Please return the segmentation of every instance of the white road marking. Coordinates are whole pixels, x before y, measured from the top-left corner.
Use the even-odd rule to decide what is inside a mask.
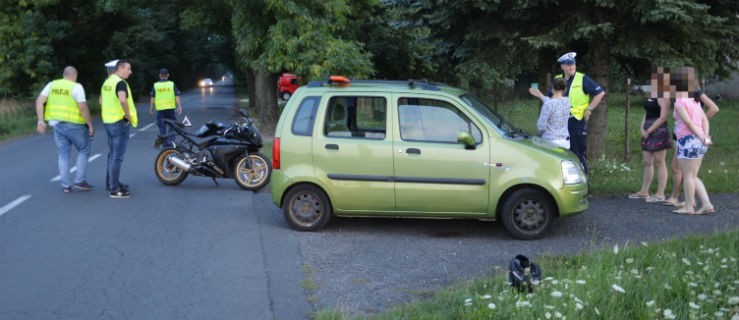
[[[101,156],[101,154],[96,154],[90,157],[89,156],[88,163],[89,163]],[[56,176],[49,181],[52,182],[60,181],[61,178],[60,175],[58,175]],[[74,172],[77,170],[76,166],[75,166],[70,169],[70,173]]]
[[[132,133],[129,135],[129,139],[136,135],[136,133]]]
[[[139,132],[142,132],[146,130],[155,124],[156,123],[150,123],[150,124],[144,127],[139,129]]]
[[[23,195],[12,202],[0,208],[0,216],[4,215],[6,213],[15,207],[19,205],[30,198],[32,197],[29,195]]]

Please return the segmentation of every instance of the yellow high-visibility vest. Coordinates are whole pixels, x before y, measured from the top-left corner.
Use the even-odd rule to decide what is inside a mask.
[[[51,82],[50,87],[50,92],[47,100],[44,114],[44,118],[48,121],[51,120],[62,121],[77,124],[84,124],[85,120],[80,110],[77,102],[72,96],[72,91],[77,83],[66,79],[59,79]]]
[[[116,122],[121,120],[126,116],[116,92],[116,85],[121,81],[125,81],[113,73],[103,84],[101,91],[101,101],[102,99],[101,111],[103,122],[107,124]],[[136,127],[138,122],[137,112],[135,106],[130,88],[130,87],[126,81],[127,95],[127,100],[129,108],[131,125]]]
[[[576,119],[580,120],[583,118],[585,109],[587,108],[590,102],[590,96],[583,91],[583,79],[584,75],[580,72],[576,72],[573,80],[571,85],[569,89],[568,98],[570,102],[571,106],[570,112]],[[557,78],[561,78],[563,76],[558,74]]]
[[[176,96],[174,91],[175,87],[174,83],[171,81],[161,81],[154,84],[155,97],[154,101],[156,110],[163,110],[174,109],[176,105]]]

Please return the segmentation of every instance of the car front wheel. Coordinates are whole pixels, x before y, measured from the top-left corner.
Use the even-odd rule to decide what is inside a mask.
[[[555,208],[549,196],[541,191],[532,189],[522,189],[514,192],[506,199],[502,209],[501,216],[502,221],[506,229],[513,237],[524,240],[542,238],[551,227],[555,216]]]

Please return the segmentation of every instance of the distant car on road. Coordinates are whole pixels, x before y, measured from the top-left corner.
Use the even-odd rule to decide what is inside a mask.
[[[204,78],[199,81],[199,86],[202,87],[213,87],[214,85],[214,83],[212,79],[210,78]]]
[[[300,77],[294,74],[288,73],[284,73],[280,75],[278,82],[278,90],[280,98],[285,101],[289,100],[292,95],[295,91],[300,85],[299,83],[301,79]]]

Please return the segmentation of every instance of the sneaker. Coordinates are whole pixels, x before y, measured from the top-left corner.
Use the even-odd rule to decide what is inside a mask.
[[[72,188],[71,186],[69,187],[63,187],[63,191],[64,193],[68,193],[72,192]]]
[[[74,188],[80,190],[84,191],[88,191],[93,189],[93,186],[89,184],[85,181],[82,182],[74,184]]]
[[[130,192],[126,189],[119,187],[118,189],[112,192],[110,192],[109,196],[112,198],[122,198],[120,199],[130,198]]]

